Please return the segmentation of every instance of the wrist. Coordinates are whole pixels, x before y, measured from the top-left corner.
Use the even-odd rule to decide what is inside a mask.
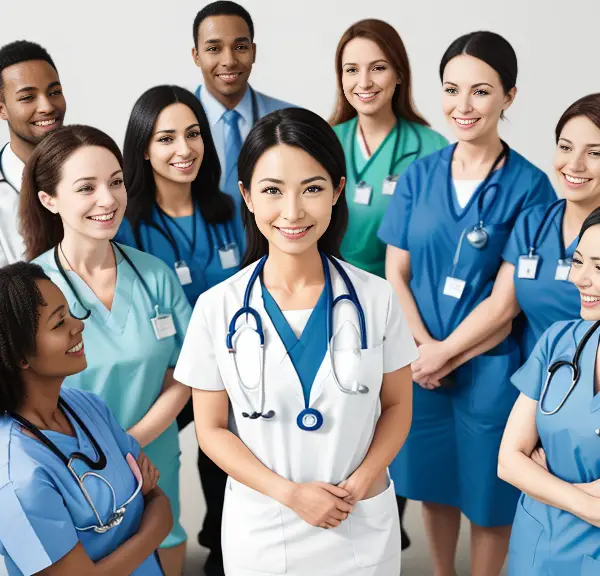
[[[576,487],[569,504],[570,511],[569,509],[568,511],[581,518],[598,521],[600,518],[600,499],[594,497],[588,494],[581,489]]]
[[[281,480],[274,485],[273,489],[269,495],[271,497],[286,507],[291,508],[291,503],[298,485],[298,484],[287,479],[281,478]]]

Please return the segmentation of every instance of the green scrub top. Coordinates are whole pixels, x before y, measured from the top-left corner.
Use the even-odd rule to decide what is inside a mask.
[[[341,248],[342,257],[350,264],[381,277],[385,277],[385,261],[386,245],[378,239],[377,233],[392,194],[383,194],[383,185],[387,176],[400,176],[412,162],[448,145],[448,140],[430,128],[419,124],[400,119],[398,123],[368,160],[364,158],[357,136],[358,117],[348,121],[333,127],[342,144],[346,157],[347,175],[346,194],[349,212],[349,223]],[[369,205],[355,202],[355,191],[357,183],[356,171],[360,175],[358,181],[363,181],[372,187]]]

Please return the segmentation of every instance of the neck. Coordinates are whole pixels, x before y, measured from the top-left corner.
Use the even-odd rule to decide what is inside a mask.
[[[503,147],[497,131],[494,131],[488,135],[485,135],[478,139],[473,141],[459,141],[456,148],[454,156],[454,160],[460,160],[463,164],[474,165],[482,165],[495,162],[494,161],[502,151]]]
[[[164,179],[156,180],[156,201],[159,207],[169,216],[174,217],[188,216],[193,214],[193,205],[191,183],[178,183]]]
[[[64,380],[64,377],[50,378],[40,378],[35,375],[24,378],[25,398],[22,404],[15,412],[26,419],[40,429],[52,429],[56,421],[57,413],[59,412],[58,403],[61,386]]]
[[[225,95],[212,90],[211,87],[205,85],[205,87],[214,98],[222,104],[225,108],[229,110],[233,110],[241,101],[245,95],[248,85],[245,86],[244,89],[237,93],[228,95]]]
[[[65,227],[64,237],[59,248],[59,256],[63,261],[63,266],[68,267],[78,273],[82,273],[92,274],[99,269],[114,265],[114,255],[109,239],[98,240],[78,234],[67,227]]]
[[[17,135],[10,129],[10,146],[15,155],[24,163],[28,161],[32,153],[36,146],[24,140]]]
[[[397,122],[397,119],[390,105],[377,113],[372,115],[358,114],[358,121],[362,130],[366,137],[378,135],[382,133],[386,135],[393,129]]]
[[[600,200],[596,199],[586,203],[578,203],[567,200],[563,220],[563,230],[568,234],[569,230],[573,236],[578,235],[584,221],[594,209],[600,207]]]
[[[320,255],[316,244],[301,254],[287,254],[277,249],[271,244],[269,248],[269,254],[264,269],[264,282],[267,288],[273,288],[293,293],[299,291],[306,286],[324,283],[324,275]]]

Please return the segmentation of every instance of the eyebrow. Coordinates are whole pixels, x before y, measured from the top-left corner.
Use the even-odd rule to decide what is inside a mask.
[[[600,143],[592,143],[590,144],[586,144],[586,146],[587,148],[591,148],[600,147]],[[559,141],[562,140],[566,142],[571,145],[573,145],[573,143],[568,139],[560,136]]]
[[[29,92],[37,90],[37,88],[33,86],[26,86],[16,91],[16,95],[17,94],[25,92]],[[61,85],[60,81],[55,81],[48,84],[47,89],[48,90],[52,88],[57,86],[61,86]]]
[[[305,185],[311,183],[315,181],[326,181],[325,177],[317,175],[303,180],[299,184]],[[260,180],[259,183],[266,182],[270,182],[278,184],[284,184],[283,180],[268,177]]]
[[[50,315],[47,322],[49,323],[55,315],[59,313],[65,309],[65,305],[62,304],[58,306]]]
[[[471,88],[475,88],[483,86],[489,86],[490,88],[494,88],[494,86],[486,82],[481,82],[472,85]],[[453,86],[457,86],[458,88],[458,84],[455,83],[450,81],[445,81],[444,84],[448,84]]]
[[[368,66],[371,66],[379,62],[382,62],[387,64],[389,62],[385,59],[376,59],[368,64]],[[351,62],[347,62],[343,64],[343,66],[352,65],[356,66],[357,65],[359,64]]]
[[[162,130],[158,130],[154,133],[156,134],[163,133],[173,134],[171,133],[176,133],[176,129],[166,129]],[[196,127],[200,128],[199,122],[188,126],[185,130],[186,131],[190,130],[192,128]]]
[[[97,177],[93,176],[91,177],[82,177],[77,179],[72,183],[74,184],[80,181],[93,181],[97,180]],[[110,178],[114,177],[118,173],[122,172],[122,169],[118,169],[110,175]]]
[[[216,39],[209,39],[205,41],[205,44],[219,44],[223,42],[223,40],[219,38],[214,38]],[[242,36],[243,37],[236,37],[233,42],[246,42],[250,43],[251,42],[250,38]]]

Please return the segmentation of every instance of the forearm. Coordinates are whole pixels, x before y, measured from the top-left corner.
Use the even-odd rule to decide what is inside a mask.
[[[173,375],[173,369],[169,369],[166,373],[162,392],[150,409],[142,419],[127,431],[144,447],[151,443],[170,427],[186,404],[190,397],[190,388],[174,380]]]
[[[432,338],[427,329],[422,319],[408,282],[400,273],[391,271],[386,269],[386,274],[387,278],[392,285],[397,295],[413,336],[418,345],[432,341]]]

